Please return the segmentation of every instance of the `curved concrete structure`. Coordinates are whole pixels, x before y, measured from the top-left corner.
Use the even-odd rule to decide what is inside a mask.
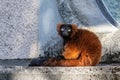
[[[58,0],[59,8],[60,13],[64,21],[64,22],[69,23],[75,23],[77,24],[81,27],[85,27],[90,28],[95,32],[110,32],[118,30],[117,28],[108,21],[102,13],[96,2],[97,1],[98,3],[101,2],[97,0],[73,0],[75,1],[71,0]]]
[[[118,21],[114,20],[116,19],[114,18],[113,17],[105,3],[104,0],[96,0],[97,3],[100,9],[103,14],[108,20],[110,23],[119,28],[120,28],[120,23],[119,25]]]

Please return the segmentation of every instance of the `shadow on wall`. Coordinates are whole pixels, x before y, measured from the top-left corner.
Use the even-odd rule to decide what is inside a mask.
[[[52,2],[49,0],[47,0],[43,1],[45,0],[40,0],[40,9],[39,13],[40,11],[39,20],[39,27],[40,25],[39,30],[39,44],[40,52],[40,56],[46,56],[48,57],[56,55],[60,52],[62,45],[62,43],[60,42],[62,42],[56,31],[56,25],[61,22],[62,22],[62,20],[60,16],[58,11],[57,4],[56,0],[52,0]]]

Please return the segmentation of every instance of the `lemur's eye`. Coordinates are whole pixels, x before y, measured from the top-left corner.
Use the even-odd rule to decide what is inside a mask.
[[[62,29],[61,27],[61,31],[64,31],[63,27]]]
[[[71,32],[71,29],[68,29],[68,32]]]

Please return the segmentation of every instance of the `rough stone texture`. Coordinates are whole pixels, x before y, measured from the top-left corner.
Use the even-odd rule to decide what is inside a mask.
[[[0,80],[119,80],[120,78],[120,67],[118,66],[103,66],[97,67],[99,66],[93,67],[20,67],[22,66],[10,67],[0,66]]]
[[[102,43],[103,48],[102,57],[101,61],[113,62],[117,62],[115,61],[120,62],[120,30],[119,30],[109,33],[104,34],[100,36],[99,34],[100,38],[100,39]]]
[[[38,20],[39,0],[0,0],[0,59],[4,59],[19,58],[24,58],[35,57],[39,54],[37,54],[38,34]]]

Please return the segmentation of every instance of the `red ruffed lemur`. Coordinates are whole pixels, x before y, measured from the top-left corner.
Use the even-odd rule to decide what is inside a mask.
[[[94,66],[99,63],[101,56],[102,48],[101,43],[99,39],[93,32],[83,29],[78,29],[76,25],[74,24],[58,24],[57,27],[58,34],[62,37],[63,41],[63,46],[64,44],[63,51],[61,54],[62,57],[60,59],[56,58],[52,58],[42,61],[36,61],[36,63],[34,63],[34,60],[30,66],[57,66],[68,67],[72,66],[70,67],[77,66]],[[34,64],[36,65],[31,65]]]

